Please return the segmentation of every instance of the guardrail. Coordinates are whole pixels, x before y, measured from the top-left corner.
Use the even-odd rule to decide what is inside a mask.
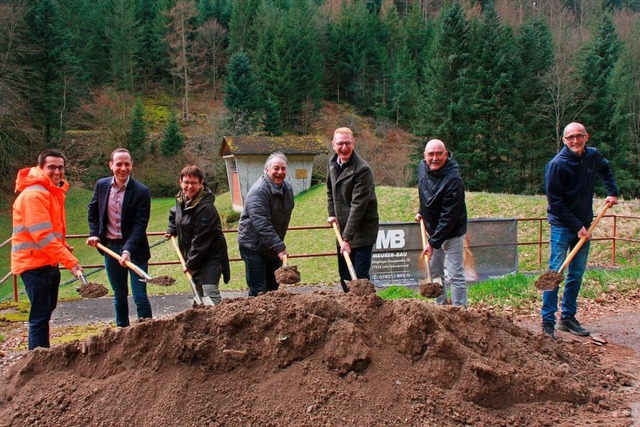
[[[603,216],[603,218],[613,218],[613,224],[610,236],[594,238],[591,241],[611,241],[611,264],[616,265],[617,247],[617,242],[628,242],[636,244],[640,244],[640,239],[617,236],[619,219],[640,221],[640,216],[622,215],[611,214]],[[530,218],[517,218],[518,224],[522,223],[531,222],[537,223],[537,240],[532,241],[518,242],[517,246],[537,246],[537,261],[538,267],[541,267],[543,262],[542,256],[543,248],[549,244],[549,240],[543,239],[544,231],[549,229],[546,217],[534,217]],[[13,277],[13,293],[14,301],[18,302],[18,281],[16,276],[9,272],[0,279],[0,285],[7,281],[9,277]],[[335,252],[330,252],[308,253],[290,255],[289,259],[330,256],[335,256]],[[300,226],[290,227],[288,231],[326,229],[332,228],[328,225],[322,225],[320,226]],[[170,261],[159,261],[149,262],[149,266],[168,265],[172,265],[179,264],[179,261],[174,260]],[[85,239],[90,236],[86,234],[67,235],[67,239]],[[104,268],[104,264],[91,264],[83,265],[83,268]],[[147,236],[163,236],[165,232],[148,232]],[[222,231],[226,234],[237,233],[238,229],[228,229]],[[0,249],[5,246],[10,244],[11,240],[10,238],[0,244]],[[237,256],[236,258],[230,258],[230,262],[237,262],[243,260]],[[471,245],[470,248],[479,247],[482,245]],[[160,241],[151,246],[165,242]]]

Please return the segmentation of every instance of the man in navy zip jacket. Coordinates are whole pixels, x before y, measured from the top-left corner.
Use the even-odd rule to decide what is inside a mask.
[[[586,236],[587,240],[569,264],[561,304],[561,317],[557,330],[566,331],[581,336],[587,336],[591,333],[580,324],[575,317],[577,310],[577,299],[586,267],[591,235],[588,231],[593,219],[593,198],[596,175],[603,179],[607,192],[606,201],[612,206],[617,203],[618,189],[609,163],[596,148],[586,146],[590,136],[582,124],[573,122],[565,127],[563,135],[564,146],[560,151],[545,167],[545,187],[548,204],[548,220],[551,227],[549,269],[558,271],[570,250],[575,246],[581,237]],[[555,290],[543,292],[543,304],[541,312],[543,333],[555,339],[556,312],[558,308],[558,286]]]
[[[464,184],[459,171],[459,166],[441,140],[433,139],[426,144],[423,158],[418,167],[418,188],[420,205],[416,220],[424,219],[428,235],[427,245],[423,252],[428,259],[434,276],[442,278],[446,292],[435,301],[439,304],[448,304],[448,293],[450,293],[452,305],[467,307],[467,290],[463,264],[464,254],[464,237],[467,230],[467,215]],[[445,281],[445,267],[447,272]]]

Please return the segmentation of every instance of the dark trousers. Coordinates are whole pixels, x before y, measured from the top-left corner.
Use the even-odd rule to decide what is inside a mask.
[[[250,250],[241,246],[240,248],[240,254],[245,264],[245,271],[246,281],[249,288],[249,297],[260,295],[258,294],[278,290],[279,285],[275,277],[275,271],[283,265],[279,258],[273,258],[267,257],[258,252]]]
[[[373,245],[366,246],[355,248],[351,248],[350,256],[356,275],[358,279],[370,279],[370,271],[372,260]],[[340,248],[338,247],[337,251],[340,280],[343,291],[346,293],[349,289],[345,282],[352,280],[352,278],[349,272],[347,264],[343,255],[340,254]]]
[[[49,331],[49,324],[52,313],[57,305],[58,294],[61,274],[57,266],[45,266],[39,268],[25,271],[21,275],[31,306],[29,314],[29,320],[28,349],[31,350],[37,347],[50,348]]]

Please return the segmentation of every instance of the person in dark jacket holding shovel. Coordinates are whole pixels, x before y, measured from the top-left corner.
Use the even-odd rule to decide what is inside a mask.
[[[197,291],[201,297],[209,296],[215,305],[221,302],[219,287],[220,278],[223,277],[224,283],[228,283],[230,279],[230,268],[226,241],[223,233],[219,214],[214,204],[215,196],[204,182],[204,175],[200,168],[194,165],[189,165],[182,169],[180,177],[180,191],[176,197],[176,205],[170,209],[169,224],[165,237],[177,236],[178,244],[185,261],[184,272],[188,272],[192,275]]]
[[[288,254],[284,241],[294,206],[294,200],[292,186],[285,180],[287,173],[287,160],[284,154],[276,152],[269,156],[265,164],[264,173],[254,184],[249,191],[246,198],[238,229],[238,239],[240,255],[245,263],[246,280],[249,290],[248,297],[254,297],[266,292],[278,290],[279,285],[275,277],[275,271],[282,266],[282,258]]]
[[[424,252],[425,257],[430,260],[430,265],[433,276],[441,278],[446,292],[435,300],[439,304],[444,304],[448,302],[447,292],[451,293],[451,305],[467,307],[467,290],[464,272],[464,237],[467,230],[467,215],[464,184],[460,174],[458,163],[454,160],[442,141],[434,138],[425,145],[424,158],[418,167],[419,212],[416,216],[416,220],[424,219],[429,237]],[[444,277],[445,265],[448,278]]]
[[[133,262],[146,272],[151,254],[146,232],[150,216],[151,204],[150,190],[146,186],[132,177],[133,163],[129,150],[117,147],[111,154],[109,166],[114,176],[102,178],[97,182],[92,198],[88,206],[89,237],[85,243],[96,248],[99,243],[120,255],[118,261],[105,253],[104,258],[107,275],[114,293],[114,308],[117,327],[126,327],[130,325],[129,316],[127,274],[130,278],[133,298],[136,305],[138,319],[152,318],[152,308],[147,295],[146,281],[133,270],[127,271],[126,262]]]
[[[347,264],[343,256],[344,252],[349,254],[354,267],[355,273],[358,279],[370,279],[370,272],[373,247],[377,239],[379,224],[378,208],[373,175],[370,165],[356,153],[355,148],[356,142],[351,129],[344,127],[335,129],[332,144],[335,154],[329,159],[327,175],[328,223],[332,224],[337,221],[341,233],[342,243],[338,248],[338,265],[341,284],[344,292],[349,290],[346,282],[352,280]]]
[[[557,272],[567,256],[567,252],[571,250],[583,236],[591,237],[587,229],[593,220],[593,199],[596,175],[600,176],[606,186],[607,194],[605,201],[612,206],[617,203],[618,189],[609,163],[596,148],[586,146],[590,136],[582,124],[573,122],[566,126],[563,133],[563,148],[545,167],[545,187],[548,205],[547,209],[550,226],[550,249],[549,268]],[[577,311],[577,299],[586,267],[589,248],[588,239],[569,264],[561,304],[561,316],[558,329],[582,336],[587,336],[591,333],[580,324],[575,317]],[[553,290],[544,291],[542,297],[543,303],[541,311],[543,333],[554,339],[559,286]]]

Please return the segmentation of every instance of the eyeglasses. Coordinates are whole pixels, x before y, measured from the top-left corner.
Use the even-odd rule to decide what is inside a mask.
[[[337,147],[350,146],[354,143],[350,141],[346,141],[344,142],[334,142],[333,144],[337,146]]]
[[[181,181],[181,184],[185,186],[185,187],[190,186],[195,187],[201,184],[199,183],[201,182],[193,181]]]
[[[576,134],[572,135],[564,136],[564,140],[565,139],[569,141],[574,140],[583,140],[586,136],[586,134]]]

